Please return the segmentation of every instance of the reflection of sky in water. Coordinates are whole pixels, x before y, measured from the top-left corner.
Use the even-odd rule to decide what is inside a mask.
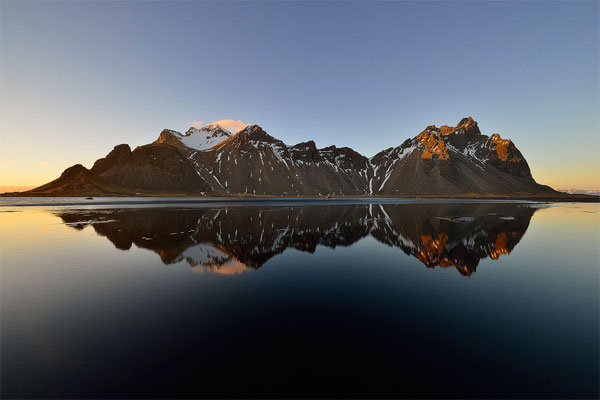
[[[187,225],[186,213],[173,213],[168,221],[130,218],[113,231],[108,228],[124,220],[110,212],[103,217],[114,222],[76,227],[65,225],[59,210],[27,209],[0,214],[3,391],[37,396],[77,394],[131,397],[146,390],[168,397],[170,386],[187,393],[283,393],[293,375],[301,381],[295,388],[331,389],[334,393],[409,393],[417,388],[431,394],[526,396],[530,395],[596,397],[598,388],[599,243],[599,204],[563,204],[534,210],[530,215],[519,209],[486,210],[480,214],[499,222],[481,222],[481,216],[465,214],[422,215],[415,209],[398,221],[394,209],[384,209],[388,215],[366,215],[368,233],[354,209],[315,213],[309,210],[288,224],[287,213],[264,212],[259,224],[251,211],[228,211],[227,218],[197,223],[178,238],[169,227]],[[441,269],[444,258],[478,263],[468,275],[452,264]],[[222,372],[232,367],[244,371],[245,378],[234,385],[224,380]],[[282,235],[286,227],[305,230],[301,236]],[[440,220],[438,216],[451,218],[474,217],[473,222]],[[336,223],[347,230],[326,231]],[[531,217],[523,230],[519,221]],[[165,236],[164,241],[142,239]],[[434,259],[436,268],[424,268]],[[309,226],[320,229],[309,233]],[[486,229],[490,240],[483,240]]]

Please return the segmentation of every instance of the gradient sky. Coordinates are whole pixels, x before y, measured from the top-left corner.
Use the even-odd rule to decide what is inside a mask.
[[[192,121],[239,120],[260,125],[269,133],[289,144],[312,139],[321,147],[329,145],[348,146],[368,156],[418,134],[426,125],[454,125],[464,116],[473,116],[484,134],[500,133],[502,137],[512,139],[527,159],[537,181],[557,188],[600,188],[599,55],[599,1],[540,2],[284,2],[40,2],[3,0],[0,4],[1,100],[0,185],[38,185],[56,178],[64,168],[78,162],[88,167],[119,143],[128,143],[133,147],[154,141],[163,128],[185,131]]]

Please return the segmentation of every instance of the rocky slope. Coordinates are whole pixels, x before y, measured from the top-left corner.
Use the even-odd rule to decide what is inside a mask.
[[[470,117],[462,119],[455,127],[444,126],[438,127],[429,126],[413,139],[406,140],[402,145],[382,151],[370,159],[374,167],[373,193],[406,195],[415,194],[508,193],[553,194],[554,190],[547,186],[537,184],[533,178],[526,160],[511,140],[501,138],[499,134],[494,134],[490,137],[482,134],[474,120]]]
[[[198,173],[212,188],[215,193],[244,193],[262,195],[301,195],[342,194],[353,195],[368,194],[366,184],[372,168],[367,158],[349,148],[338,148],[334,146],[318,149],[313,141],[304,142],[293,146],[289,146],[268,134],[259,126],[251,125],[222,141],[207,151],[202,151],[188,146],[177,134],[170,131],[163,131],[156,142],[171,144],[178,148],[195,166]]]
[[[164,129],[154,143],[131,150],[128,145],[120,145],[104,158],[97,161],[90,170],[78,166],[79,175],[65,174],[57,180],[21,195],[49,195],[152,194],[156,193],[222,195],[233,194],[278,195],[442,195],[469,194],[555,195],[554,189],[535,183],[525,159],[513,142],[496,134],[489,136],[481,134],[476,122],[470,117],[461,120],[455,127],[443,126],[430,126],[413,138],[407,140],[399,146],[382,151],[370,159],[349,148],[332,146],[318,149],[312,140],[290,146],[273,137],[256,125],[247,126],[235,134],[214,124],[199,128],[190,128],[185,134]]]
[[[114,147],[116,148],[104,158],[96,161],[90,171],[93,174],[120,186],[146,192],[188,192],[199,193],[212,189],[198,174],[192,162],[185,157],[176,147],[166,144],[154,143],[149,145],[141,146],[132,151],[127,144]]]
[[[39,195],[53,196],[51,195],[61,196],[73,194],[84,195],[106,195],[127,193],[126,189],[106,180],[95,174],[80,164],[77,164],[66,169],[59,178],[41,186],[23,193],[29,194],[33,196]]]

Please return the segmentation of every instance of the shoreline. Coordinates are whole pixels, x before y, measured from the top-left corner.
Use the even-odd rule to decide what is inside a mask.
[[[97,206],[136,205],[186,205],[261,204],[314,205],[359,203],[387,204],[453,202],[509,202],[556,203],[565,202],[600,203],[600,196],[578,195],[552,196],[477,195],[453,195],[445,196],[431,195],[409,196],[336,196],[332,197],[316,196],[216,196],[169,195],[165,194],[154,196],[98,196],[89,198],[80,196],[3,196],[0,200],[0,207],[62,206]],[[35,199],[40,201],[26,201],[29,199]],[[4,199],[11,199],[16,201],[4,201]]]

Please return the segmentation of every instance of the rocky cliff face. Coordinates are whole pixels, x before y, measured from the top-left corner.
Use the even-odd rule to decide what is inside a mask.
[[[289,146],[265,132],[262,128],[256,125],[251,125],[224,140],[207,151],[200,151],[179,143],[174,143],[194,166],[199,175],[211,186],[216,193],[234,193],[265,195],[271,194],[282,195],[368,194],[366,187],[369,172],[371,167],[367,158],[349,148],[338,148],[334,146],[318,149],[313,141],[298,144],[293,146]],[[165,142],[175,137],[161,134],[160,140]]]
[[[191,161],[187,159],[181,151],[172,145],[161,143],[155,143],[139,147],[131,151],[128,145],[120,145],[115,147],[113,151],[104,158],[96,161],[90,172],[108,181],[123,187],[130,188],[137,191],[152,192],[199,193],[211,190],[210,186],[200,177]]]
[[[373,193],[405,195],[419,194],[503,193],[525,193],[548,194],[555,193],[551,188],[536,183],[524,158],[512,141],[501,138],[497,133],[490,137],[482,134],[474,120],[470,117],[461,120],[455,127],[443,126],[429,126],[414,138],[407,140],[400,146],[382,151],[370,159],[374,167]]]
[[[159,193],[289,195],[417,195],[485,194],[554,194],[554,189],[536,183],[531,174],[528,164],[513,142],[494,133],[491,137],[482,134],[474,120],[470,117],[462,119],[456,126],[429,126],[415,137],[407,140],[399,146],[382,151],[370,159],[349,148],[332,146],[318,149],[312,140],[290,146],[270,135],[257,125],[251,125],[234,134],[216,124],[200,128],[191,128],[185,134],[164,129],[154,143],[131,150],[128,145],[119,145],[106,157],[97,161],[86,176],[77,179],[90,180],[89,185],[65,185],[64,177],[59,186],[49,184],[33,190],[30,194],[67,193],[75,192],[81,188],[79,195],[98,194],[99,187],[112,185],[110,193],[119,189],[123,194],[142,192],[146,194]],[[100,185],[92,184],[91,180],[102,180]]]

